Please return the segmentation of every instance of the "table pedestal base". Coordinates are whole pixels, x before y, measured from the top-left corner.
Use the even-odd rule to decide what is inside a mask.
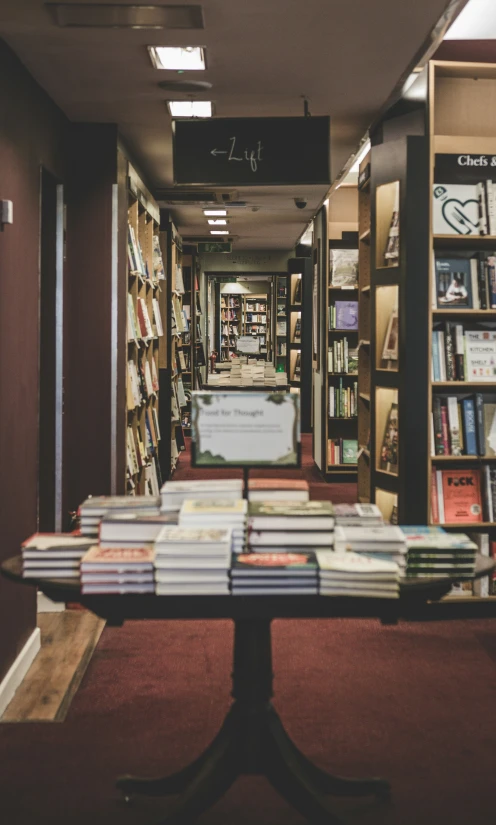
[[[295,745],[286,732],[270,700],[272,696],[272,678],[270,620],[243,620],[235,623],[233,686],[234,701],[218,734],[208,748],[190,765],[168,777],[156,779],[142,779],[128,776],[122,777],[117,781],[117,786],[128,799],[134,795],[164,796],[170,794],[181,794],[177,809],[161,821],[165,825],[185,825],[190,823],[222,797],[239,775],[263,775],[284,798],[314,825],[337,825],[338,820],[327,808],[325,795],[356,797],[372,795],[387,799],[390,789],[389,783],[382,778],[350,779],[331,776],[313,764]]]

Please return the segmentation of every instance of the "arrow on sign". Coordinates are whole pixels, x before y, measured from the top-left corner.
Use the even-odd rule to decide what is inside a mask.
[[[215,156],[218,154],[227,154],[227,150],[219,150],[216,148],[210,151],[213,156]]]

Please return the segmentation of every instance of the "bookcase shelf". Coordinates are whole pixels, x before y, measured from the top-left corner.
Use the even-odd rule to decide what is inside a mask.
[[[287,374],[289,380],[289,353],[290,349],[289,328],[289,312],[290,308],[289,297],[289,276],[285,274],[276,276],[275,291],[275,304],[276,308],[273,327],[275,362],[276,370],[283,371]],[[281,323],[284,323],[284,332],[279,331]]]
[[[459,168],[453,154],[496,154],[495,117],[487,104],[496,94],[496,65],[430,61],[414,83],[425,92],[414,99],[405,120],[405,99],[394,104],[372,131],[370,195],[371,219],[370,255],[373,262],[371,269],[371,428],[373,435],[370,445],[371,499],[377,503],[385,518],[401,524],[438,524],[445,529],[466,532],[475,537],[481,552],[488,553],[496,537],[492,489],[496,474],[496,455],[432,455],[434,432],[438,446],[440,437],[439,408],[443,413],[443,439],[463,451],[472,437],[479,445],[484,424],[486,439],[494,411],[486,407],[495,403],[496,381],[433,380],[432,356],[443,343],[447,354],[447,374],[462,375],[475,375],[467,370],[467,340],[462,331],[495,331],[496,309],[477,309],[477,303],[466,296],[467,307],[432,307],[433,294],[444,296],[451,277],[443,282],[438,273],[470,272],[468,294],[478,288],[482,307],[484,291],[479,286],[487,271],[482,262],[496,249],[496,235],[463,235],[444,233],[441,221],[450,219],[438,205],[451,196],[448,187],[478,183],[491,178],[491,171],[471,165]],[[381,463],[387,392],[396,392],[397,468],[393,476]],[[387,314],[397,304],[398,342],[397,371],[384,363],[384,336]],[[383,269],[388,224],[397,223],[398,243],[396,266]],[[369,445],[359,422],[359,445]],[[446,521],[433,521],[436,508],[446,515]],[[482,513],[483,522],[471,522],[469,514]],[[471,404],[476,405],[475,424],[470,423]],[[465,265],[469,258],[477,260],[477,267]],[[445,377],[444,369],[439,373],[436,359],[436,377]],[[449,263],[460,258],[460,270]],[[363,452],[359,458],[365,468],[367,460]],[[360,339],[370,338],[361,331]],[[398,213],[393,222],[391,212]]]
[[[371,181],[370,174],[365,183],[358,191],[358,213],[359,253],[358,262],[359,266],[358,283],[360,291],[358,333],[358,389],[359,395],[357,428],[359,446],[357,464],[358,497],[361,503],[371,502],[371,406],[370,401],[372,365],[370,347],[371,325],[371,214],[370,203]],[[360,163],[359,176],[365,172],[368,165],[370,173],[371,152]]]

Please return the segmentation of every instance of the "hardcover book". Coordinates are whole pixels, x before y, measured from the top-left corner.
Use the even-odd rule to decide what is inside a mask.
[[[479,194],[477,184],[433,184],[433,234],[474,235],[479,235]]]
[[[358,301],[335,301],[336,320],[335,329],[358,329]]]
[[[436,258],[435,264],[436,268],[436,292],[437,308],[457,307],[462,308],[473,308],[473,303],[470,259],[454,259]]]
[[[466,370],[466,381],[484,381],[492,382],[496,381],[496,331],[488,330],[465,330]]]
[[[444,523],[476,523],[482,521],[481,479],[479,470],[442,470],[442,491],[444,506]]]
[[[354,249],[347,250],[345,249],[330,249],[330,256],[331,282],[333,287],[350,288],[355,288],[358,283],[358,250]]]
[[[398,468],[398,407],[397,403],[392,403],[389,412],[381,450],[381,469],[390,472],[397,472]]]

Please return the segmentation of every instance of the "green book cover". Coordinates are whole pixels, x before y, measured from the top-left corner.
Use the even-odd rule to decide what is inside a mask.
[[[343,464],[357,464],[357,457],[358,443],[356,439],[343,439],[343,459],[342,457]]]

